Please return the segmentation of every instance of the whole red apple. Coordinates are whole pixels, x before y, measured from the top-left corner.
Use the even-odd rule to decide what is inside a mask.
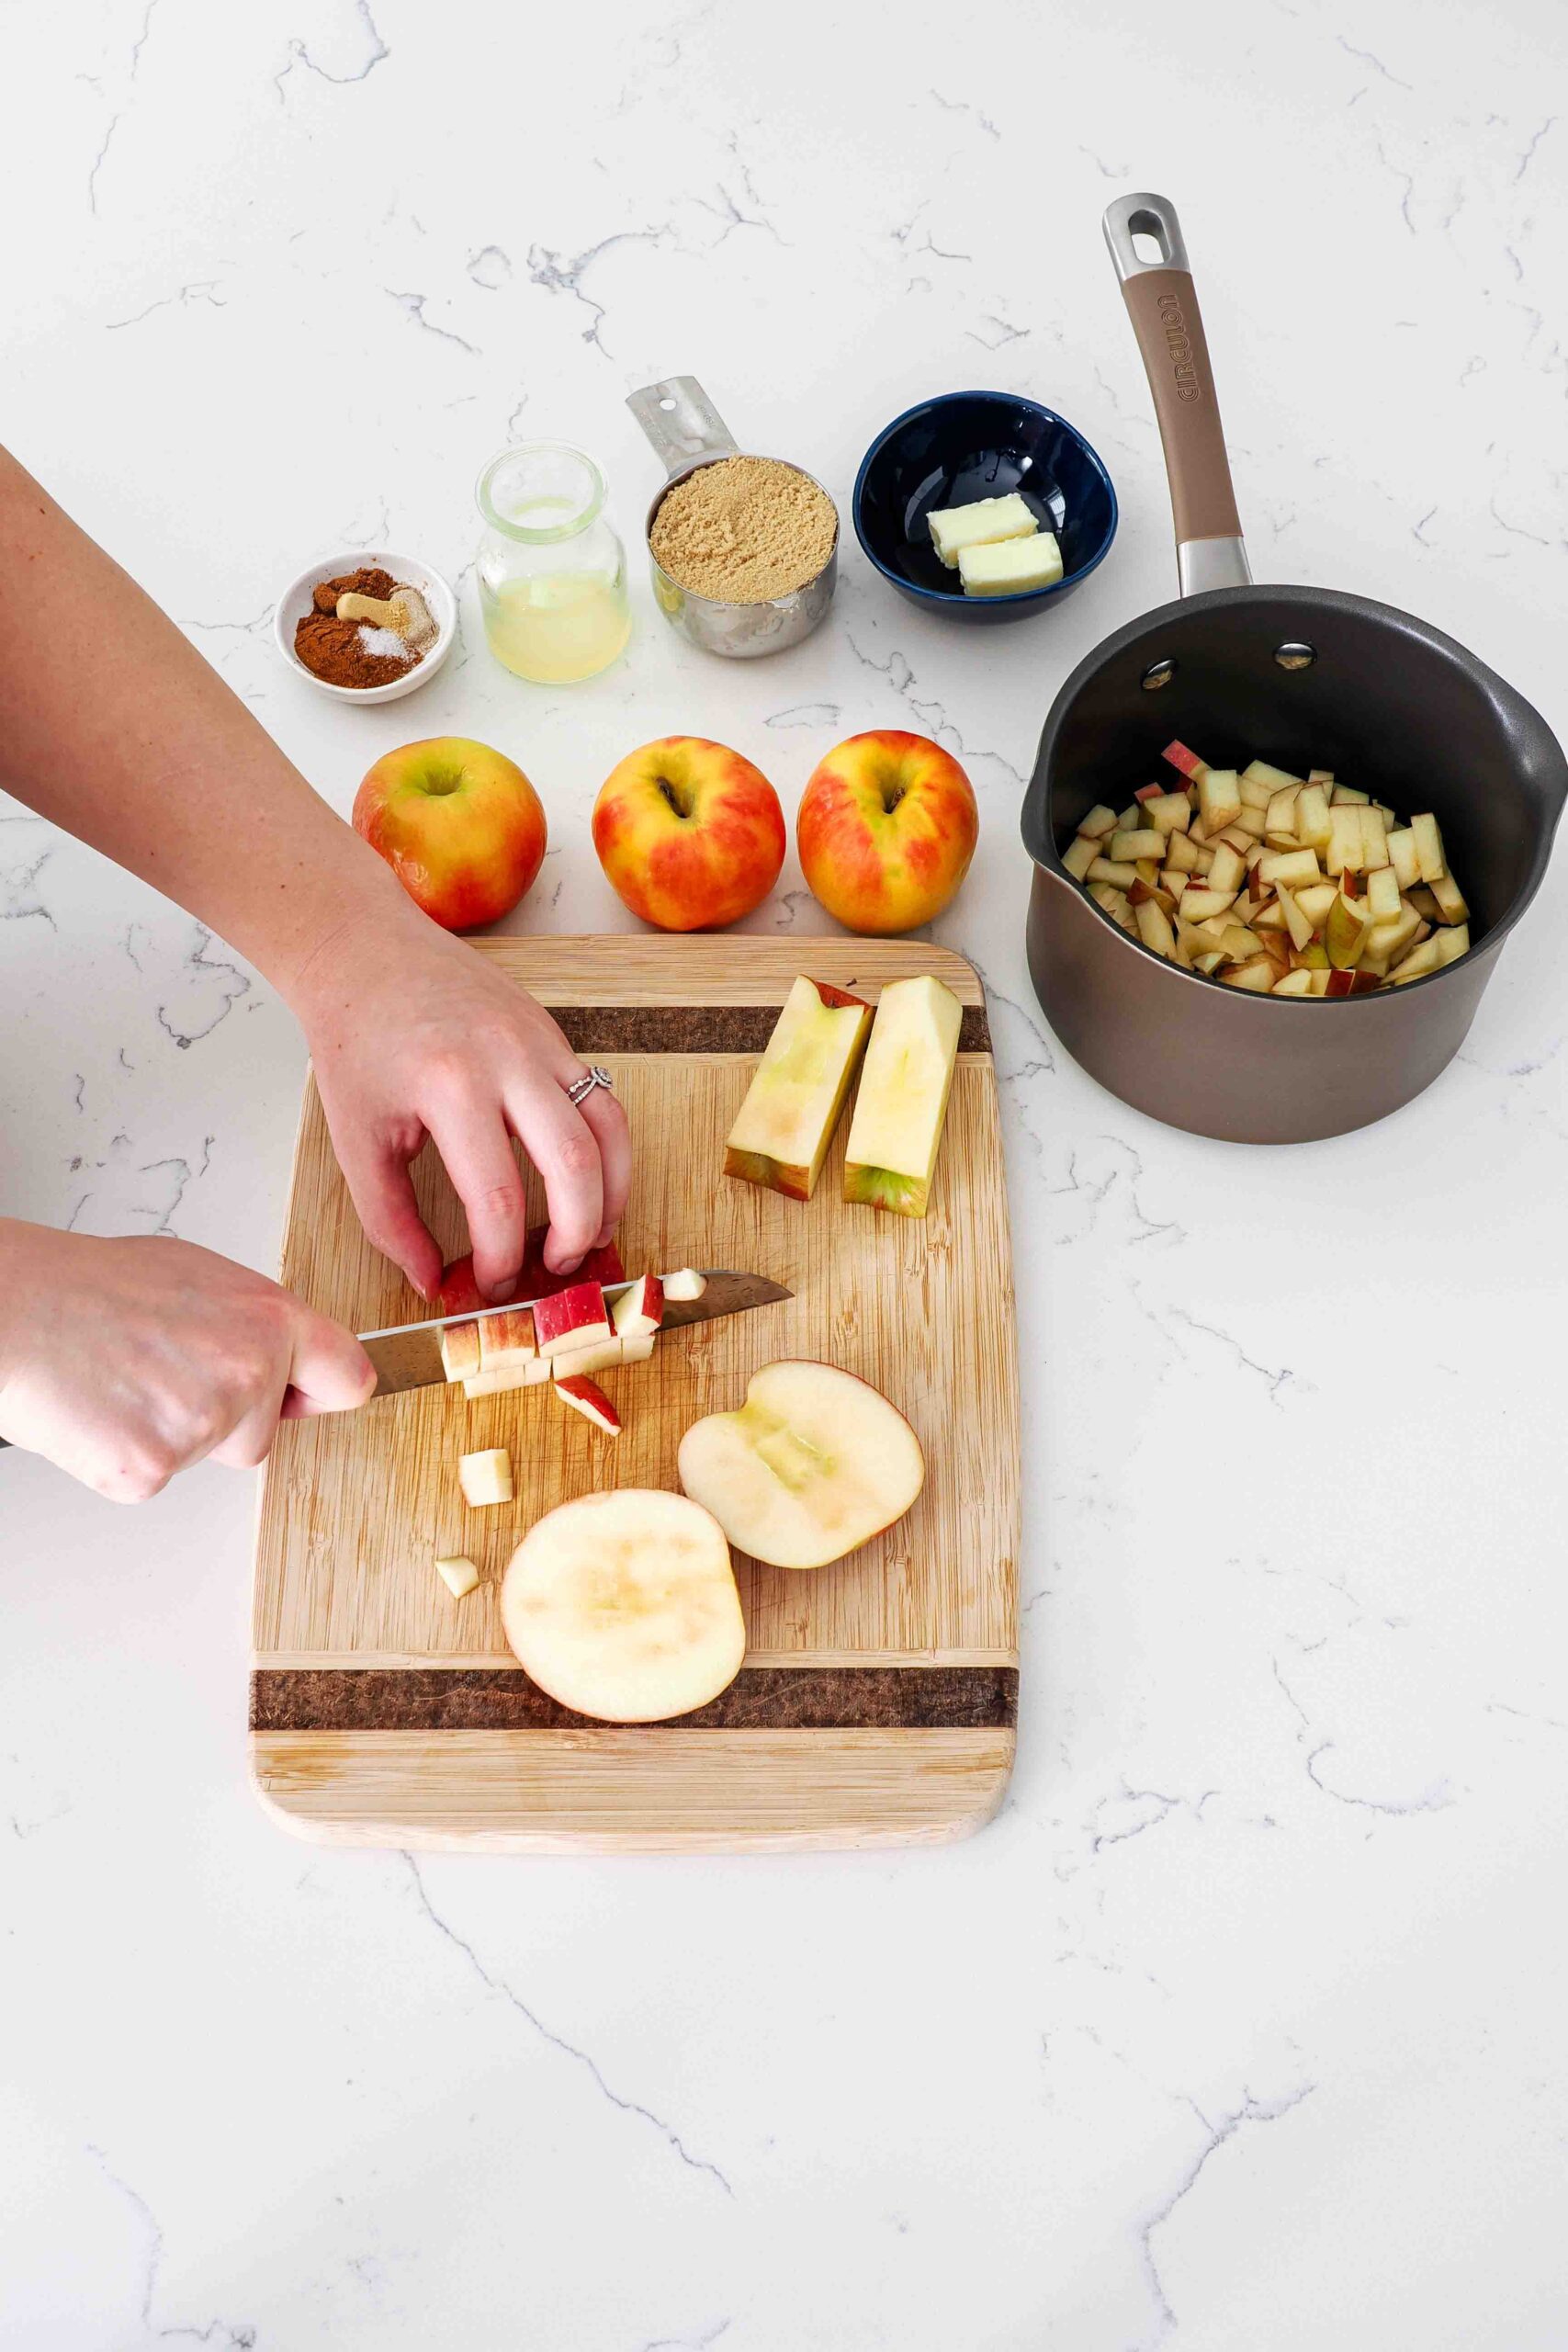
[[[353,813],[354,827],[388,863],[423,910],[447,930],[460,931],[494,922],[511,910],[533,885],[546,854],[547,824],[544,809],[528,778],[512,760],[491,747],[467,738],[442,738],[414,741],[386,753],[370,768],[358,789]]]
[[[857,934],[903,933],[932,920],[952,901],[968,869],[978,835],[976,798],[964,768],[942,747],[926,737],[896,729],[861,733],[841,742],[818,763],[804,792],[797,815],[797,846],[807,883],[827,911]]]
[[[671,737],[645,745],[617,764],[599,793],[592,817],[592,841],[606,875],[625,904],[641,919],[663,930],[681,932],[722,927],[747,914],[769,894],[781,870],[787,839],[783,809],[772,785],[749,760],[718,743],[701,738]]]

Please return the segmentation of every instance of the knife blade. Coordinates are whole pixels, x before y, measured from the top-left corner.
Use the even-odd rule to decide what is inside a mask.
[[[438,1334],[454,1326],[537,1305],[538,1299],[528,1299],[410,1325],[391,1327],[357,1335],[377,1372],[377,1385],[372,1398],[446,1382]],[[765,1276],[734,1270],[704,1270],[705,1290],[697,1300],[666,1302],[660,1329],[669,1330],[789,1299],[794,1293]],[[630,1280],[603,1286],[605,1300],[613,1300],[633,1285]]]

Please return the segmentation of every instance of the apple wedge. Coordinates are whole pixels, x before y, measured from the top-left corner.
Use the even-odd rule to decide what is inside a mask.
[[[843,1198],[911,1216],[925,1216],[957,1057],[963,1011],[956,998],[935,978],[920,977],[891,982],[881,993],[849,1134]],[[1146,904],[1136,912],[1145,921],[1152,909]]]
[[[502,1622],[509,1644],[532,1680],[562,1705],[598,1720],[625,1723],[661,1721],[691,1712],[716,1697],[734,1679],[744,1658],[745,1629],[726,1537],[712,1515],[688,1498],[655,1490],[626,1488],[589,1495],[558,1506],[532,1527],[509,1563],[502,1588]]]
[[[581,1374],[562,1377],[558,1372],[554,1391],[559,1400],[582,1416],[607,1436],[618,1438],[623,1425],[619,1415],[606,1396],[592,1379]]]
[[[612,1336],[612,1329],[599,1282],[581,1282],[536,1302],[533,1313],[538,1356],[548,1359],[563,1352],[577,1351]]]
[[[477,1588],[480,1580],[479,1572],[474,1562],[465,1555],[437,1556],[434,1566],[454,1599],[461,1599]]]
[[[460,1487],[465,1501],[472,1508],[487,1507],[509,1502],[514,1498],[511,1457],[505,1448],[478,1450],[460,1456],[457,1467]]]
[[[664,1300],[669,1303],[693,1303],[702,1297],[707,1286],[705,1276],[695,1269],[683,1267],[661,1277],[661,1285]]]
[[[724,1173],[803,1201],[811,1198],[863,1051],[872,1018],[871,1007],[856,997],[803,976],[795,978],[727,1140]],[[1087,876],[1093,852],[1080,859]]]
[[[686,1431],[678,1450],[678,1472],[685,1492],[710,1510],[736,1546],[771,1566],[802,1569],[820,1567],[847,1555],[895,1522],[912,1506],[924,1482],[924,1458],[909,1423],[878,1391],[854,1375],[821,1363],[784,1360],[752,1374],[742,1407],[702,1419]]]

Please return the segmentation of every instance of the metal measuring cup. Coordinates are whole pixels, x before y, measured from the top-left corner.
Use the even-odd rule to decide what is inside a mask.
[[[807,638],[824,617],[835,590],[839,532],[823,570],[802,587],[772,600],[739,604],[722,602],[686,591],[667,573],[648,547],[655,599],[670,625],[701,650],[728,658],[755,658],[791,647]],[[666,481],[649,505],[645,530],[649,538],[659,509],[669,490],[703,466],[743,453],[695,378],[679,375],[632,392],[626,402],[668,472]],[[817,479],[789,460],[778,460],[813,482]]]

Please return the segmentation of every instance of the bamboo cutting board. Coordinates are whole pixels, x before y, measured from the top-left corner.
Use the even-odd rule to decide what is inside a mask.
[[[603,1375],[627,1424],[612,1443],[539,1388],[468,1403],[446,1386],[378,1400],[359,1413],[286,1423],[264,1475],[256,1553],[251,1756],[262,1800],[295,1833],[336,1842],[524,1850],[726,1849],[873,1845],[950,1838],[979,1826],[998,1805],[1011,1765],[1015,1724],[1019,1428],[1011,1263],[995,1079],[981,983],[961,958],[923,943],[740,937],[540,938],[479,942],[479,949],[553,1009],[579,1053],[608,1067],[635,1131],[637,1173],[619,1238],[628,1272],[689,1263],[754,1269],[790,1285],[794,1300],[667,1336],[650,1363]],[[604,1485],[674,1487],[677,1442],[694,1419],[739,1404],[751,1371],[784,1355],[825,1358],[872,1381],[910,1418],[927,1455],[927,1485],[907,1519],[847,1560],[816,1573],[780,1571],[736,1555],[750,1646],[739,1678],[716,1702],[671,1724],[604,1727],[557,1705],[515,1664],[500,1631],[498,1582],[521,1532],[549,1507]],[[958,1067],[929,1217],[911,1221],[841,1202],[846,1114],[814,1201],[802,1204],[720,1176],[725,1137],[790,984],[799,970],[873,999],[888,979],[934,971],[965,1006]],[[421,1304],[358,1228],[311,1080],[307,1089],[288,1206],[281,1279],[355,1329],[418,1318]],[[502,1443],[514,1457],[514,1506],[469,1511],[457,1490],[457,1454]],[[447,1258],[468,1247],[461,1213],[430,1149],[413,1170],[421,1204]],[[455,1604],[433,1571],[434,1555],[462,1552],[477,1560],[485,1582]]]

